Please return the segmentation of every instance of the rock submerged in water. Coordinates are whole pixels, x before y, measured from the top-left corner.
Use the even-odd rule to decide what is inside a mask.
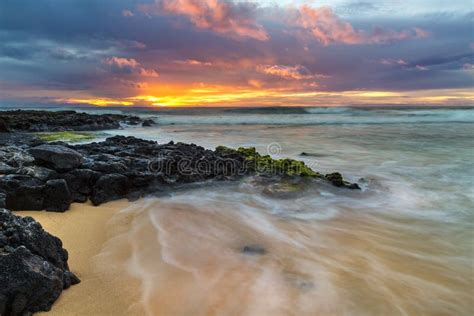
[[[360,190],[360,186],[356,183],[352,183],[345,181],[340,173],[336,172],[335,173],[327,174],[326,173],[325,178],[335,186],[338,187],[344,187],[344,188]]]
[[[267,252],[265,248],[259,245],[245,245],[241,250],[242,253],[248,255],[263,255]]]
[[[307,152],[303,152],[299,154],[301,155],[299,156],[308,157],[323,157],[327,156],[326,154],[312,153]]]
[[[23,217],[17,216],[7,209],[0,209],[0,315],[4,316],[17,315],[29,315],[36,312],[48,311],[64,289],[81,281],[68,269],[68,253],[62,246],[61,240],[44,231],[40,224],[30,217]]]
[[[142,126],[145,127],[150,127],[155,125],[156,124],[155,121],[154,121],[150,119],[147,119],[143,121]]]

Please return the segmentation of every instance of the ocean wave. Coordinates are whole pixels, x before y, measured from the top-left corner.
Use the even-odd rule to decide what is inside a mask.
[[[474,123],[474,110],[467,109],[461,110],[435,110],[427,111],[393,110],[380,113],[369,111],[362,112],[357,110],[347,109],[336,112],[324,111],[320,109],[324,115],[312,113],[304,114],[250,114],[188,115],[178,115],[174,114],[164,115],[157,115],[156,121],[161,125],[337,125],[362,124],[366,125],[373,124],[402,124],[406,123],[413,124],[446,123]]]
[[[310,108],[304,108],[305,111],[310,114],[332,114],[343,113],[351,111],[355,111],[354,110],[353,108],[341,107],[323,108],[325,107],[312,107]]]

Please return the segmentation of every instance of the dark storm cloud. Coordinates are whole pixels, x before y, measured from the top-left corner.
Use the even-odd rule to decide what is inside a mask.
[[[411,64],[412,66],[416,67],[417,65],[426,67],[435,66],[446,66],[452,68],[452,67],[456,68],[460,68],[460,65],[467,63],[474,63],[474,53],[465,53],[467,54],[462,54],[451,56],[438,56],[430,57],[422,59],[416,61]]]

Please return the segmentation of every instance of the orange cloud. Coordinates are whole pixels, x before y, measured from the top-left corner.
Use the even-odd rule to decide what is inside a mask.
[[[155,70],[153,69],[149,69],[141,68],[138,70],[138,74],[141,76],[150,77],[159,77],[159,73]]]
[[[134,68],[139,66],[140,65],[135,59],[131,58],[131,59],[116,57],[109,57],[104,60],[104,63],[111,66],[115,66],[119,68]]]
[[[304,4],[295,14],[290,22],[292,25],[300,28],[307,32],[307,34],[316,39],[326,46],[333,43],[353,44],[362,44],[367,43],[371,44],[410,39],[417,38],[424,38],[429,36],[429,33],[419,28],[414,28],[410,30],[397,31],[375,28],[370,34],[361,30],[356,30],[350,23],[342,21],[329,7],[313,8]]]
[[[324,77],[326,76],[311,74],[310,72],[306,67],[299,65],[294,66],[276,65],[266,65],[262,66],[258,66],[256,71],[270,75],[277,76],[285,79],[304,80],[309,79],[313,79],[317,77]]]
[[[260,81],[255,79],[250,79],[249,81],[248,79],[248,84],[253,87],[258,88],[264,87],[263,86],[263,82]]]
[[[254,15],[256,6],[249,3],[234,3],[230,1],[218,0],[156,0],[154,5],[144,5],[140,6],[140,10],[145,13],[150,14],[162,13],[185,16],[197,27],[201,29],[207,29],[217,33],[240,37],[245,37],[263,41],[269,40],[269,36],[263,27],[257,23]]]
[[[159,73],[156,70],[143,68],[139,62],[132,58],[128,59],[119,57],[109,57],[104,60],[103,63],[111,67],[111,70],[116,73],[127,74],[136,74],[140,76],[149,77],[159,77]]]
[[[152,87],[143,94],[130,97],[115,99],[95,97],[59,98],[54,101],[61,103],[78,104],[91,104],[101,106],[121,105],[126,106],[227,106],[231,105],[244,106],[251,104],[258,104],[264,106],[287,105],[285,106],[317,105],[332,106],[352,104],[374,105],[383,104],[444,105],[454,105],[471,104],[474,100],[474,93],[469,89],[443,89],[416,91],[385,91],[355,90],[335,92],[321,91],[287,91],[275,89],[251,89],[243,87],[220,86],[202,87],[198,89],[191,87],[174,87],[162,88],[161,86],[156,89]]]

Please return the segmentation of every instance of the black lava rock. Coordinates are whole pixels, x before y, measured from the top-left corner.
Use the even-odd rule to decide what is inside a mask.
[[[0,208],[0,315],[4,316],[17,315],[28,315],[41,311],[48,311],[64,289],[80,282],[78,278],[70,271],[67,263],[68,257],[67,251],[62,248],[62,242],[57,238],[44,231],[40,224],[30,217],[23,217],[15,216],[11,211]]]
[[[242,248],[241,252],[248,255],[262,255],[266,254],[266,250],[264,247],[257,245],[247,245]]]
[[[44,185],[42,181],[28,176],[20,175],[8,175],[0,178],[0,193],[4,193],[6,196],[5,203],[7,208],[18,210],[42,210],[44,198],[43,193]]]
[[[67,183],[64,179],[56,179],[47,181],[44,189],[44,201],[43,208],[48,211],[61,212],[68,210],[72,199]]]
[[[341,174],[337,172],[335,173],[325,175],[325,178],[335,186],[338,187],[342,187],[350,189],[355,189],[359,190],[360,188],[358,184],[356,183],[350,183],[344,180]]]
[[[143,121],[142,126],[145,127],[150,127],[156,124],[153,120],[149,119],[147,119]]]
[[[82,165],[84,159],[82,155],[76,151],[67,147],[56,145],[44,144],[30,149],[30,153],[35,159],[39,164],[44,164],[56,170],[61,171],[66,171],[74,169]]]
[[[88,197],[92,192],[92,188],[101,175],[100,173],[89,169],[76,169],[71,171],[64,175],[64,179],[66,180],[67,184],[72,196],[72,200],[75,202],[83,202],[87,201]]]
[[[91,196],[91,200],[94,205],[99,205],[106,202],[118,199],[125,197],[128,192],[129,188],[129,183],[127,177],[119,174],[109,174],[101,176],[93,187],[93,191]]]
[[[292,198],[304,190],[299,190],[299,180],[305,180],[303,187],[308,183],[326,181],[335,186],[357,190],[359,185],[346,182],[338,172],[324,176],[315,172],[305,176],[288,167],[280,169],[274,168],[281,173],[271,173],[273,169],[268,167],[269,174],[255,168],[256,160],[248,159],[256,155],[255,149],[242,149],[236,150],[220,146],[213,151],[194,144],[174,143],[162,144],[133,137],[115,136],[107,139],[103,142],[73,145],[59,142],[38,144],[32,140],[17,144],[10,138],[9,145],[0,148],[0,168],[6,176],[0,177],[0,193],[5,193],[5,207],[15,210],[37,210],[64,211],[68,209],[71,202],[86,202],[89,198],[95,206],[113,200],[123,198],[135,199],[148,194],[162,194],[189,184],[210,181],[236,180],[248,175],[268,178],[271,183],[280,185],[274,186],[266,193],[275,193],[280,197]],[[259,159],[267,164],[276,163],[283,167],[283,162],[259,155]],[[294,167],[310,169],[301,162],[286,160]],[[285,181],[289,181],[287,186],[281,184]]]
[[[43,132],[66,131],[90,131],[116,129],[120,128],[120,123],[124,123],[136,125],[143,121],[139,117],[115,114],[108,114],[96,115],[84,113],[80,113],[75,111],[48,111],[26,110],[15,110],[11,111],[0,111],[0,133],[9,131],[20,132]]]

